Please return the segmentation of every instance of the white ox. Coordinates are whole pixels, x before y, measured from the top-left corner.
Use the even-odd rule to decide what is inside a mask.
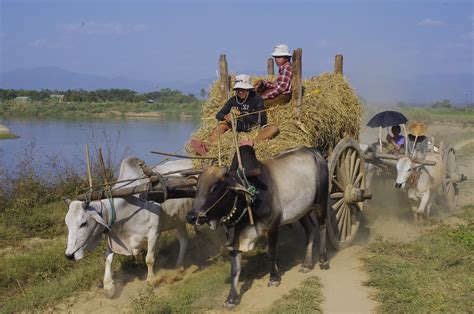
[[[172,199],[160,204],[150,201],[142,201],[136,195],[124,198],[116,198],[112,200],[115,210],[116,217],[115,222],[111,221],[112,213],[110,200],[93,201],[88,204],[80,201],[66,201],[69,205],[69,209],[65,219],[69,232],[67,246],[65,253],[66,257],[72,260],[78,260],[83,258],[85,249],[91,251],[100,243],[103,233],[107,232],[108,245],[106,255],[104,281],[103,282],[106,297],[112,297],[116,291],[112,276],[111,266],[114,253],[125,255],[137,255],[141,247],[147,243],[146,263],[148,270],[147,281],[151,282],[154,277],[153,267],[154,265],[156,244],[161,232],[175,229],[180,243],[179,255],[177,261],[177,267],[182,265],[185,252],[188,245],[188,235],[186,229],[186,215],[192,204],[192,199]],[[138,164],[139,159],[132,157],[122,161],[118,181],[143,176],[143,172]],[[164,173],[179,170],[191,169],[192,163],[188,160],[181,160],[167,162],[152,169],[156,172]],[[129,187],[147,182],[141,179],[132,183],[116,183],[114,189],[125,185]]]
[[[425,160],[437,162],[434,166],[421,164],[405,156],[399,159],[396,166],[397,170],[397,177],[395,183],[395,188],[407,188],[408,196],[412,203],[412,208],[415,221],[424,215],[428,218],[433,201],[438,189],[442,183],[443,178],[446,174],[446,170],[440,154],[426,154]],[[419,205],[417,207],[415,203],[419,201]]]

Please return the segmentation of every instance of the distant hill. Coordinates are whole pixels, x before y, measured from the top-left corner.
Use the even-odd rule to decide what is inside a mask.
[[[382,76],[376,76],[370,73],[350,73],[346,73],[349,80],[360,96],[371,103],[382,103],[387,104],[399,102],[416,103],[431,103],[436,100],[449,99],[453,103],[463,104],[472,99],[474,90],[474,75],[470,73],[459,74],[447,73],[436,73],[407,78],[392,77],[388,75]],[[77,73],[56,67],[42,67],[31,69],[19,69],[12,71],[0,73],[0,88],[22,89],[46,89],[55,90],[80,89],[89,90],[119,88],[125,88],[141,92],[155,91],[164,88],[169,88],[179,90],[185,93],[191,93],[198,97],[202,88],[207,89],[216,78],[205,78],[194,81],[171,81],[153,82],[145,80],[135,80],[123,78],[110,78],[94,75]],[[305,75],[311,76],[311,72]]]
[[[152,82],[126,79],[122,78],[110,78],[94,75],[86,74],[82,74],[66,70],[56,67],[41,67],[30,69],[19,69],[1,73],[0,80],[0,88],[23,89],[44,89],[57,90],[78,89],[91,90],[117,88],[125,88],[135,90],[139,92],[144,92],[151,91],[157,86]]]

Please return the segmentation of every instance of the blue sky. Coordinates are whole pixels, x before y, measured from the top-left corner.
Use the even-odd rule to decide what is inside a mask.
[[[215,76],[218,58],[221,53],[226,53],[230,69],[233,73],[266,71],[266,61],[275,44],[286,43],[292,48],[303,47],[303,67],[305,76],[333,69],[334,55],[340,53],[344,55],[346,73],[376,78],[388,75],[399,79],[440,72],[451,73],[473,73],[474,16],[472,0],[449,0],[347,1],[342,0],[310,1],[256,1],[197,1],[143,1],[15,0],[0,0],[1,17],[0,30],[0,71],[45,66],[57,66],[75,72],[155,81],[196,80]]]

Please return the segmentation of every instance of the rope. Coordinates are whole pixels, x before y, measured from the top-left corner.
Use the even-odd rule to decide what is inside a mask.
[[[248,182],[248,180],[245,175],[245,168],[243,168],[241,172],[238,168],[237,170],[237,174],[241,182],[242,182],[246,189],[249,193],[251,198],[251,202],[255,201],[258,191],[255,187]],[[241,175],[242,173],[242,177]]]
[[[109,188],[104,191],[111,206],[111,215],[110,219],[108,223],[108,227],[111,228],[111,227],[114,223],[116,219],[116,212],[113,199],[112,193],[110,188]]]

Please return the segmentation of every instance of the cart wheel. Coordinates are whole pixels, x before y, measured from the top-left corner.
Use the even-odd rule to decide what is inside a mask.
[[[443,157],[443,162],[446,168],[446,174],[444,178],[443,177],[442,188],[444,194],[446,205],[449,211],[455,210],[457,206],[457,198],[458,192],[457,183],[461,180],[460,177],[456,161],[456,155],[455,151],[453,147],[448,145],[444,148]]]
[[[360,226],[361,218],[361,211],[364,205],[364,199],[369,198],[366,194],[365,169],[365,165],[360,148],[352,139],[342,139],[337,145],[328,159],[329,175],[329,200],[327,212],[327,220],[329,240],[336,249],[341,249],[350,245],[354,239]]]

